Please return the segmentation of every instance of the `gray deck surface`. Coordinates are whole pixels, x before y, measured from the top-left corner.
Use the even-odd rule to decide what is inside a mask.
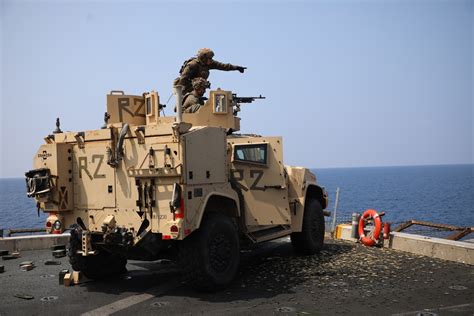
[[[388,249],[370,248],[348,242],[328,240],[322,253],[308,258],[295,255],[288,238],[262,244],[251,251],[243,251],[240,271],[236,280],[228,289],[214,294],[196,292],[180,282],[176,267],[171,263],[129,261],[127,266],[128,272],[125,276],[68,287],[58,285],[58,272],[64,268],[70,268],[66,258],[61,258],[62,265],[56,266],[44,266],[44,260],[53,259],[49,250],[21,252],[22,258],[6,261],[0,260],[6,271],[0,275],[0,315],[76,315],[88,312],[92,315],[105,315],[113,313],[117,315],[192,314],[220,315],[227,314],[301,314],[350,314],[383,315],[400,313],[406,315],[415,315],[419,312],[443,315],[474,315],[474,267],[395,251]],[[35,261],[36,268],[27,272],[19,270],[19,263],[26,260]],[[14,297],[18,292],[35,296],[31,301]],[[40,300],[46,297],[54,297],[48,301]]]

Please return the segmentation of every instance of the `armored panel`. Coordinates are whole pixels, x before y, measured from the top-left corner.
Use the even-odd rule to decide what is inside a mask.
[[[145,98],[142,96],[126,95],[121,91],[113,91],[107,95],[107,112],[110,116],[108,123],[127,123],[131,125],[145,125],[146,121],[145,108]]]
[[[174,123],[175,119],[174,117],[159,117],[157,121],[157,125],[147,125],[145,128],[145,136],[154,136],[171,135],[173,134],[172,125]]]
[[[184,135],[182,140],[185,144],[185,180],[187,184],[196,184],[221,183],[227,181],[227,158],[226,154],[227,150],[225,129],[211,127],[207,127],[194,130]]]
[[[281,137],[241,137],[239,138],[229,138],[229,143],[232,149],[232,154],[231,177],[236,186],[241,192],[244,198],[245,212],[245,221],[248,226],[286,224],[290,224],[290,212],[286,182],[286,175],[284,169],[282,153],[282,141]]]
[[[158,120],[160,116],[160,109],[159,96],[157,92],[153,91],[152,92],[145,94],[145,105],[146,123],[147,125],[156,124],[158,123]]]
[[[73,197],[73,188],[71,176],[72,166],[72,144],[60,143],[52,143],[48,144],[42,145],[35,156],[34,161],[35,168],[49,168],[51,175],[52,188],[50,195],[47,201],[45,201],[44,208],[45,211],[69,211],[74,208]]]
[[[95,130],[80,132],[67,132],[56,134],[54,136],[54,141],[57,143],[79,143],[92,141],[105,140],[110,140],[112,135],[111,134],[111,129],[98,129],[100,130]]]
[[[110,142],[93,142],[84,144],[83,149],[76,145],[73,149],[73,165],[74,201],[77,208],[82,209],[101,209],[107,207],[115,207],[116,202],[115,199],[115,169],[107,164],[106,146],[110,146]]]
[[[180,176],[181,168],[177,167],[181,164],[179,143],[173,143],[170,138],[168,143],[157,143],[161,139],[157,137],[147,137],[144,144],[139,144],[136,138],[126,139],[124,143],[124,156],[119,168],[117,168],[116,173],[117,190],[116,195],[117,207],[122,208],[136,208],[136,202],[138,199],[138,193],[135,179],[141,179],[142,183],[146,179],[153,179],[156,185],[169,184],[176,182],[175,178]],[[166,208],[169,212],[169,203]]]
[[[205,102],[203,106],[195,113],[183,113],[183,121],[190,123],[194,126],[206,126],[219,127],[236,131],[240,130],[240,121],[235,119],[233,112],[232,97],[232,92],[219,89],[215,91],[210,91],[210,95],[209,100]]]

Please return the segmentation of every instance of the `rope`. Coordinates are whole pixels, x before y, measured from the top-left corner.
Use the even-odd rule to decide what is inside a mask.
[[[165,115],[166,117],[164,109],[168,104],[173,95],[173,93],[171,93],[165,105],[166,106],[161,108],[163,109],[161,109],[164,117]]]

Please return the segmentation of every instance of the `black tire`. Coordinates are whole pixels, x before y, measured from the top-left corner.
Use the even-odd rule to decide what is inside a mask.
[[[295,232],[291,234],[291,242],[296,252],[305,255],[312,255],[320,252],[324,244],[325,226],[323,211],[321,205],[317,199],[309,199],[305,206],[303,218],[302,231],[300,232]]]
[[[112,254],[105,251],[100,251],[97,255],[85,256],[76,253],[81,246],[80,233],[80,228],[75,227],[74,229],[71,229],[71,236],[70,236],[68,252],[69,261],[73,270],[82,272],[87,277],[91,279],[99,279],[122,274],[128,271],[126,269],[127,260],[123,257],[116,254]]]
[[[122,274],[127,272],[126,266],[127,260],[119,255],[109,253],[102,251],[96,255],[88,256],[75,255],[77,257],[70,261],[71,265],[74,270],[80,271],[87,277],[91,279],[100,279],[118,275]]]
[[[70,227],[70,235],[67,253],[71,267],[76,271],[81,271],[85,268],[84,261],[81,256],[77,255],[76,251],[81,249],[81,233],[82,231],[78,225],[75,224]]]
[[[183,240],[179,248],[178,260],[183,279],[195,289],[199,291],[214,292],[224,288],[232,282],[236,275],[238,270],[240,258],[240,248],[237,227],[229,217],[219,214],[214,214],[204,219],[199,229],[187,238]]]

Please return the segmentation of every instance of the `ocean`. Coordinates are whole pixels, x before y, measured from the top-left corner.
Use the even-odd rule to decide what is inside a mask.
[[[385,212],[384,221],[388,221],[396,225],[404,221],[412,219],[461,226],[474,226],[474,165],[445,165],[437,166],[379,167],[357,168],[313,169],[317,176],[318,183],[326,188],[329,194],[330,202],[328,210],[333,211],[336,188],[340,187],[337,221],[343,221],[349,219],[352,212],[362,212],[369,208]],[[19,228],[35,228],[43,227],[46,217],[41,211],[38,218],[36,207],[33,199],[27,198],[24,179],[0,179],[0,229]]]
[[[318,182],[326,187],[330,197],[330,203],[328,210],[333,211],[336,188],[340,188],[337,216],[338,221],[350,220],[351,212],[357,212],[361,213],[368,208],[387,213],[382,220],[392,222],[392,227],[410,219],[460,226],[474,226],[474,165],[465,165],[414,166],[392,167],[343,168],[333,169],[314,169]]]

